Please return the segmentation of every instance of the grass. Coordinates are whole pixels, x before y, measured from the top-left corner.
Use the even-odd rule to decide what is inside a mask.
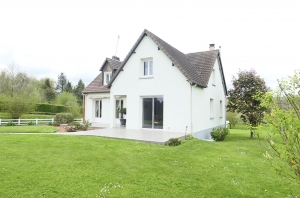
[[[33,114],[24,114],[19,118],[22,119],[37,119],[35,118],[44,119],[49,119],[54,118],[55,115],[49,115]],[[11,119],[11,117],[9,113],[4,112],[0,112],[0,119]]]
[[[0,133],[52,133],[57,131],[57,128],[53,126],[39,125],[33,125],[29,126],[0,126]]]
[[[290,195],[289,186],[293,189],[295,194],[300,194],[300,190],[296,183],[280,176],[271,171],[270,165],[263,155],[265,151],[258,143],[258,139],[249,139],[249,132],[244,129],[232,129],[228,137],[222,142],[208,142],[195,139],[176,147],[170,147],[132,141],[93,137],[53,135],[24,135],[0,134],[1,143],[0,148],[0,196],[5,197],[286,197]]]

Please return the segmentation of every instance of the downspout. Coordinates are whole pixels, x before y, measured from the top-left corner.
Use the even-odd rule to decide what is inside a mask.
[[[193,119],[192,115],[193,103],[192,104],[193,100],[192,101],[193,93],[193,88],[197,86],[196,85],[195,83],[193,87],[192,83],[190,83],[191,87],[190,102],[190,118],[191,126],[191,130],[190,134],[194,133],[193,132]]]
[[[88,94],[82,94],[83,96],[83,119],[85,122],[85,115],[86,105],[86,101],[85,96]]]

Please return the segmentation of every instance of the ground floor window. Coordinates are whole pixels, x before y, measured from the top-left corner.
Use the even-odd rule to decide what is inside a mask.
[[[143,117],[142,128],[148,128],[159,129],[163,129],[163,97],[152,97],[148,98],[143,98]]]
[[[97,118],[101,118],[102,114],[102,101],[100,100],[95,100],[95,117]]]
[[[123,100],[116,100],[116,118],[120,118],[120,112],[119,114],[118,110],[123,108]]]

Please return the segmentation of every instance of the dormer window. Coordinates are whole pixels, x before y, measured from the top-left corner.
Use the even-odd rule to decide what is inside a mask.
[[[110,73],[112,72],[104,72],[104,85],[106,85],[110,82],[112,74]]]

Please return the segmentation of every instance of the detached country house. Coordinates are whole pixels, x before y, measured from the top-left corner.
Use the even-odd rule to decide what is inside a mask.
[[[214,45],[211,45],[209,51],[199,52],[184,54],[164,41],[148,30],[144,30],[126,57],[122,62],[117,57],[107,58],[103,63],[100,69],[100,74],[83,90],[84,98],[84,119],[88,120],[95,124],[113,128],[120,127],[118,108],[127,108],[126,119],[126,129],[146,130],[149,129],[166,131],[171,132],[193,133],[194,137],[202,139],[210,139],[210,131],[215,127],[224,126],[226,122],[225,109],[226,98],[227,92],[219,50],[214,50]]]

